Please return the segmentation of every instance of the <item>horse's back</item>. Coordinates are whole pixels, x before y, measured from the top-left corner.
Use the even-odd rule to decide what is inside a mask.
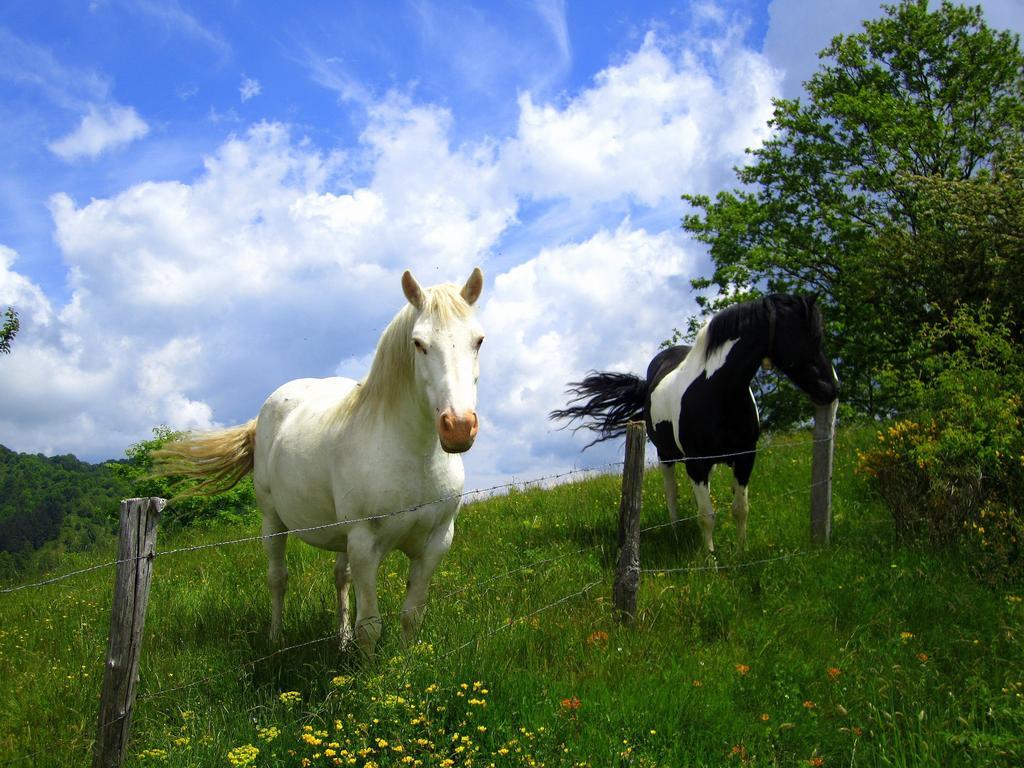
[[[307,378],[292,380],[282,385],[267,398],[260,412],[261,419],[267,413],[289,413],[297,407],[324,410],[337,405],[347,397],[358,383],[354,380],[342,377],[333,377],[329,378]]]
[[[649,392],[654,390],[665,376],[680,365],[688,355],[692,348],[687,345],[677,345],[663,349],[653,358],[649,364],[646,377]]]
[[[286,383],[273,392],[262,405],[257,421],[257,451],[269,449],[282,433],[291,430],[298,430],[308,434],[310,438],[315,437],[319,427],[330,420],[358,384],[355,380],[339,377],[327,378],[311,378],[297,379]]]
[[[324,522],[334,518],[334,505],[330,497],[329,458],[332,453],[326,447],[338,410],[358,384],[352,379],[337,377],[321,379],[297,379],[282,385],[269,396],[262,407],[257,420],[254,465],[254,481],[261,504],[272,504],[285,521],[291,527],[311,524],[314,520]],[[290,510],[302,508],[302,520],[296,520]]]

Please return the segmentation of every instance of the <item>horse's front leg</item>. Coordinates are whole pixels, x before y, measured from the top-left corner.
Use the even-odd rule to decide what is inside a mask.
[[[403,635],[403,641],[406,645],[410,644],[420,628],[426,609],[427,594],[431,577],[443,557],[450,547],[454,530],[454,523],[450,523],[444,531],[432,538],[422,552],[415,556],[410,556],[410,564],[406,597],[403,604],[401,619]]]
[[[748,486],[756,456],[752,450],[749,454],[744,454],[737,457],[733,465],[733,495],[732,512],[737,531],[737,540],[740,548],[745,548],[747,537],[747,522],[749,509]]]
[[[749,509],[748,488],[746,485],[741,485],[738,480],[734,476],[733,485],[733,493],[732,512],[737,532],[737,539],[740,549],[745,548],[747,539],[747,521]]]
[[[376,537],[367,529],[350,532],[348,539],[348,564],[356,592],[356,606],[355,639],[359,648],[368,660],[374,657],[375,647],[382,631],[382,623],[378,606],[377,589],[377,577],[382,554],[379,550]]]
[[[352,639],[353,635],[349,613],[349,589],[352,579],[351,571],[349,566],[347,552],[337,552],[334,571],[338,602],[337,609],[339,633],[339,640],[342,647],[346,646]]]
[[[675,462],[663,462],[661,465],[664,489],[670,522],[674,524],[678,522],[678,487],[675,470]]]
[[[687,471],[692,483],[698,510],[698,523],[702,531],[705,548],[709,554],[714,555],[714,548],[713,535],[715,523],[715,514],[710,493],[710,475],[712,466],[706,462],[687,462]]]

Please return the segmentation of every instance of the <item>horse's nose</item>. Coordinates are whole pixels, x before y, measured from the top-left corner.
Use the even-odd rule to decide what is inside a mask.
[[[441,414],[438,424],[438,432],[442,448],[448,453],[459,453],[467,451],[472,446],[478,431],[479,424],[477,415],[474,410],[467,411],[460,415],[456,415],[450,407]]]

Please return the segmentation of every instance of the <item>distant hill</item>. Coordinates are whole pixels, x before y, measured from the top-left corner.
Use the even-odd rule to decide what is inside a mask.
[[[18,453],[0,445],[0,576],[20,570],[37,550],[46,547],[67,551],[90,549],[99,539],[113,535],[120,500],[130,494],[127,482],[117,476],[107,465],[84,462],[69,454],[55,457]]]

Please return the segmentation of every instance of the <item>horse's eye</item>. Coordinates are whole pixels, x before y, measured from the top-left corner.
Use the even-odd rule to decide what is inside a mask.
[[[415,347],[420,353],[427,354],[427,347],[425,343],[420,339],[414,337],[413,342]]]
[[[482,336],[476,340],[474,344],[474,348],[478,351],[481,347],[485,338],[485,337]]]

